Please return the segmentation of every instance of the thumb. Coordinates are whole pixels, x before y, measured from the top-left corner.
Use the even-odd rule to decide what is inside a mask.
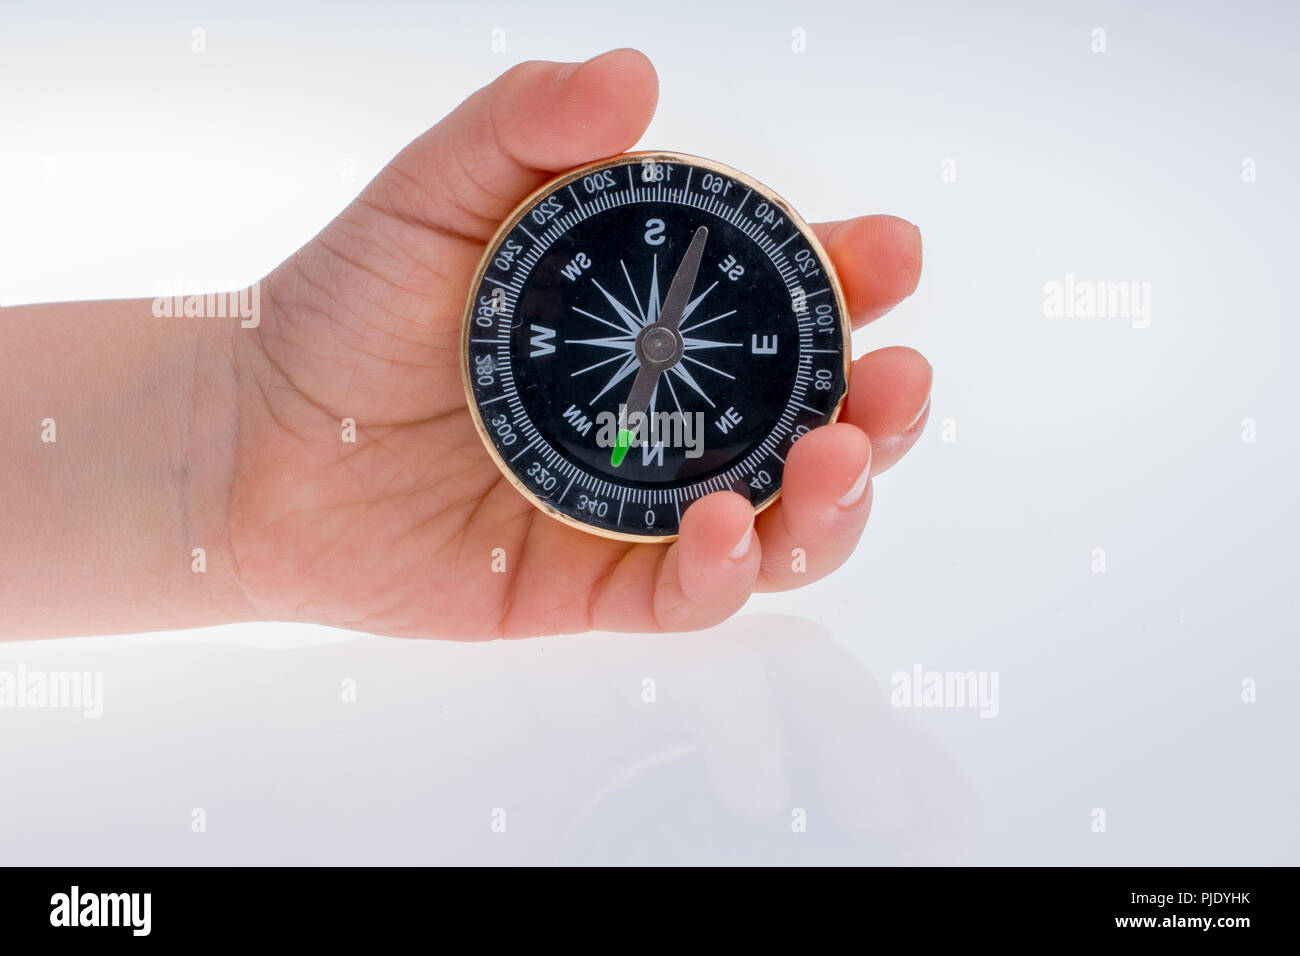
[[[626,151],[642,136],[653,114],[658,96],[657,76],[649,60],[639,51],[619,48],[578,64],[537,61],[520,63],[463,102],[454,112],[403,150],[367,188],[364,199],[401,218],[479,241],[486,241],[517,203],[557,172]]]

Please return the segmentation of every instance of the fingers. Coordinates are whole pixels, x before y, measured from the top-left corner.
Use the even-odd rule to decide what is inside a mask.
[[[753,589],[760,562],[760,549],[754,533],[754,513],[748,501],[733,492],[716,492],[692,504],[683,515],[678,540],[667,548],[651,544],[633,546],[593,594],[590,628],[611,631],[685,631],[709,627],[726,619],[743,605]]]
[[[845,293],[853,327],[857,328],[881,316],[915,291],[920,278],[922,255],[920,231],[902,218],[884,215],[871,215],[849,220],[816,224],[812,228],[831,258]]]
[[[840,419],[859,428],[869,436],[872,450],[872,476],[880,474],[895,464],[914,444],[923,430],[928,417],[933,373],[930,364],[915,350],[904,347],[890,347],[868,353],[854,363],[850,380],[849,393]]]
[[[812,431],[797,441],[787,457],[781,500],[758,516],[757,526],[763,557],[758,583],[758,590],[782,590],[804,585],[833,571],[851,554],[867,521],[872,495],[870,476],[872,445],[866,433],[852,424],[838,422]]]
[[[679,540],[666,550],[652,545],[635,545],[602,584],[593,600],[591,627],[604,630],[690,630],[712,626],[739,610],[753,588],[763,591],[785,590],[811,583],[839,567],[853,551],[869,516],[872,494],[871,477],[894,465],[918,439],[928,415],[932,371],[928,362],[911,348],[893,347],[869,353],[855,363],[841,421],[812,431],[795,443],[786,459],[781,500],[752,520],[751,507],[741,496],[728,492],[714,493],[691,506],[683,516]]]
[[[757,590],[781,590],[802,586],[837,569],[853,551],[867,520],[872,493],[870,478],[893,466],[916,442],[928,416],[932,371],[928,362],[911,348],[895,347],[871,352],[854,363],[849,393],[840,421],[809,433],[794,444],[787,459],[780,502],[759,516],[757,528],[764,555]]]
[[[470,97],[440,123],[410,144],[368,188],[366,198],[401,217],[485,242],[519,201],[559,171],[622,152],[636,143],[648,125],[657,102],[658,86],[655,70],[643,53],[620,48],[579,64],[538,61],[522,62]]]

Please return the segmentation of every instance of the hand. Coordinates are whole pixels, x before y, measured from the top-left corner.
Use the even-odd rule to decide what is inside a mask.
[[[626,544],[584,534],[540,513],[504,479],[482,446],[467,408],[460,375],[460,325],[472,275],[490,236],[521,199],[558,172],[630,149],[646,130],[657,100],[653,66],[636,51],[618,50],[581,64],[534,62],[519,65],[476,94],[392,161],[349,207],[264,282],[261,325],[232,333],[237,436],[230,487],[229,554],[255,616],[300,619],[403,636],[492,637],[600,630],[686,630],[711,626],[737,611],[753,590],[785,590],[819,579],[848,558],[868,518],[872,477],[894,464],[917,439],[928,412],[931,369],[920,355],[902,347],[874,352],[856,361],[841,420],[802,437],[788,457],[782,500],[756,517],[743,497],[724,491],[697,501],[683,516],[679,540],[670,545]],[[919,232],[901,219],[871,216],[814,227],[836,265],[856,326],[877,318],[916,288],[921,260]],[[806,550],[806,574],[791,569],[791,550]],[[355,420],[355,443],[342,441],[343,419]]]

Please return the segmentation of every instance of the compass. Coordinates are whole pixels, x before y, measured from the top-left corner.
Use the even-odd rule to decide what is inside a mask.
[[[677,535],[682,515],[693,501],[719,490],[739,492],[759,511],[777,499],[789,450],[800,437],[836,418],[847,389],[850,332],[844,298],[832,265],[807,223],[780,197],[745,174],[715,162],[677,152],[627,153],[567,172],[540,188],[513,211],[489,243],[475,276],[463,321],[462,368],[469,407],[484,444],[507,479],[537,507],[565,523],[604,537],[633,541],[669,541]]]

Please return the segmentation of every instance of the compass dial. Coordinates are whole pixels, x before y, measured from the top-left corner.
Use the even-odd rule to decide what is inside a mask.
[[[585,531],[628,540],[666,540],[676,536],[683,512],[694,500],[719,490],[735,490],[759,509],[776,500],[790,446],[809,430],[834,420],[845,393],[848,367],[848,327],[842,293],[828,258],[805,222],[771,191],[733,169],[700,158],[671,153],[632,153],[577,169],[547,184],[519,207],[491,241],[476,275],[464,322],[463,369],[469,404],[486,446],[511,482],[544,511]]]

